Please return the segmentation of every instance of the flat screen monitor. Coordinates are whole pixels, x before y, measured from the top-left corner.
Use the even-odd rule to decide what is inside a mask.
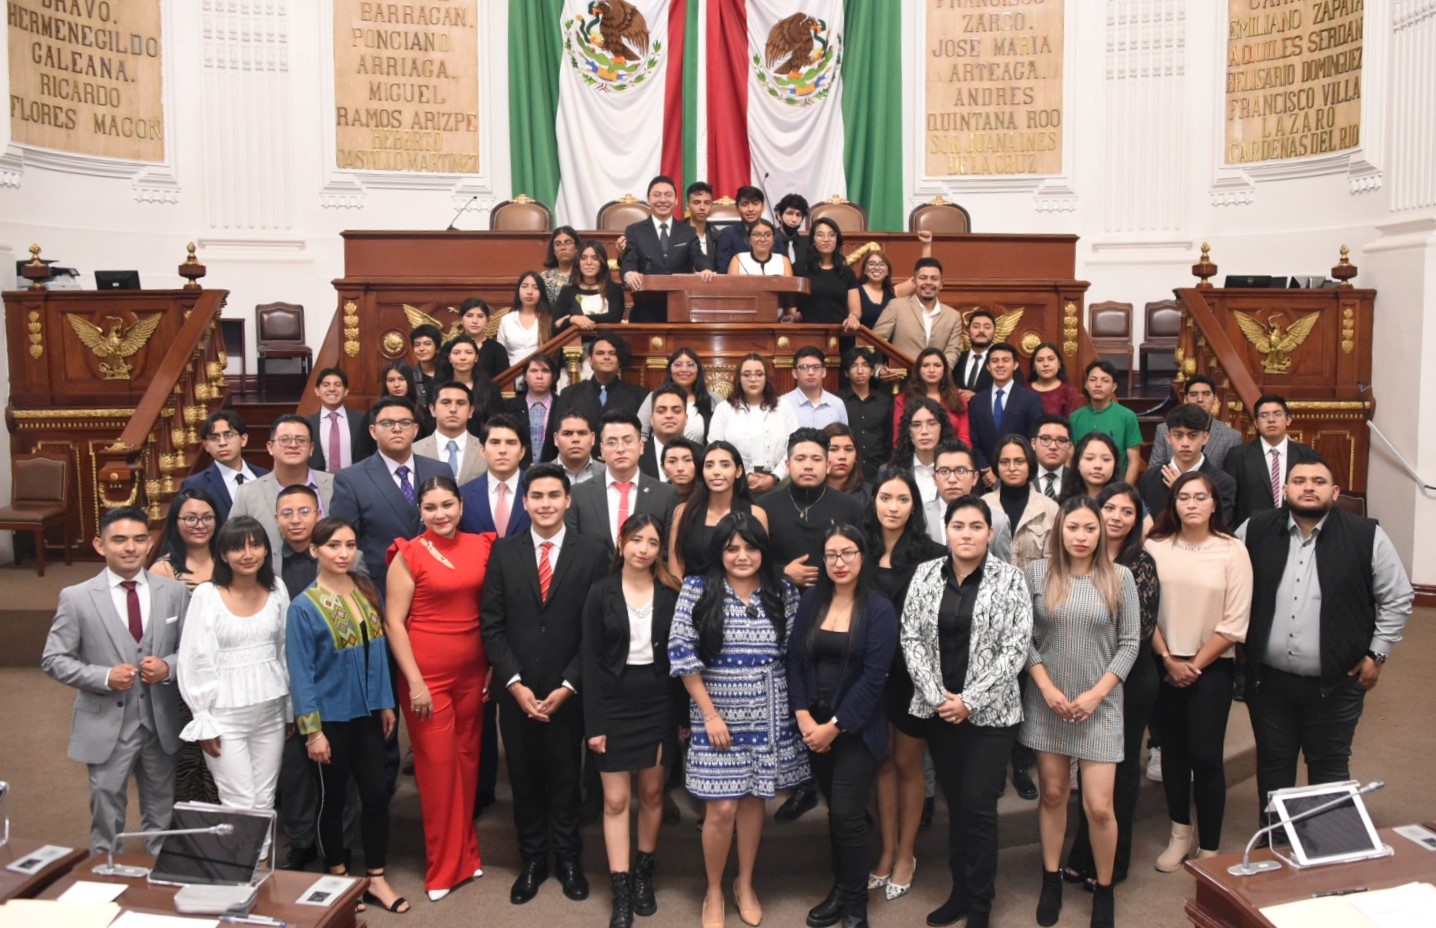
[[[140,278],[137,270],[95,270],[96,288],[100,290],[118,289],[123,290],[141,290]]]
[[[200,803],[183,803],[175,805],[172,829],[206,828],[222,824],[232,824],[233,832],[227,835],[206,834],[176,835],[166,837],[151,875],[154,882],[216,885],[252,883],[258,867],[266,838],[272,830],[275,814],[249,810],[227,808]]]

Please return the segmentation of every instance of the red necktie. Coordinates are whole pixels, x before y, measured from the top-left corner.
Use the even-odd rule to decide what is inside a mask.
[[[331,426],[328,438],[327,462],[330,473],[337,472],[342,466],[342,448],[337,411],[329,411],[328,416]]]
[[[143,636],[143,628],[141,607],[137,590],[137,581],[130,580],[120,582],[127,592],[128,627],[135,641],[140,642]]]
[[[538,566],[538,573],[541,601],[546,602],[553,575],[550,559],[550,552],[553,546],[552,542],[541,542]]]
[[[630,514],[630,493],[634,484],[630,481],[621,483],[615,481],[614,486],[619,493],[618,513],[615,534],[615,543],[616,545],[623,526]]]

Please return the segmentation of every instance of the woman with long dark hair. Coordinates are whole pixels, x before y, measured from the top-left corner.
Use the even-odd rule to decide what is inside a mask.
[[[1045,341],[1038,344],[1031,357],[1028,386],[1038,393],[1045,414],[1066,417],[1085,403],[1081,392],[1069,383],[1063,362],[1060,347],[1054,343]]]
[[[690,497],[675,508],[669,541],[668,568],[677,577],[706,576],[719,560],[719,552],[715,543],[717,527],[729,513],[738,512],[752,515],[767,530],[767,514],[760,508],[755,508],[745,477],[745,470],[741,456],[733,445],[725,441],[713,441],[705,448],[697,464],[698,471]]]
[[[1140,639],[1138,657],[1123,682],[1123,759],[1116,767],[1113,804],[1118,829],[1112,881],[1114,885],[1126,880],[1131,857],[1135,808],[1142,777],[1141,750],[1160,682],[1151,644],[1160,602],[1160,586],[1155,563],[1143,548],[1141,526],[1143,505],[1139,492],[1129,484],[1118,482],[1106,486],[1097,500],[1101,512],[1108,556],[1131,572],[1137,591],[1140,615]],[[1084,882],[1089,889],[1096,886],[1096,874],[1086,814],[1080,813],[1078,828],[1062,877],[1068,882]]]
[[[624,312],[624,296],[622,287],[612,277],[608,264],[608,255],[602,243],[596,240],[586,240],[579,251],[575,271],[554,299],[554,329],[559,332],[571,324],[590,334],[596,324],[622,323]]]
[[[177,658],[177,681],[183,698],[194,718],[181,732],[181,740],[199,742],[223,804],[234,808],[272,809],[288,722],[292,719],[285,653],[285,621],[290,599],[283,584],[276,581],[268,535],[262,525],[252,517],[238,516],[227,521],[216,537],[217,558],[211,582],[199,585],[189,603]]]
[[[1007,517],[1012,537],[1009,561],[1023,571],[1035,560],[1048,556],[1048,540],[1057,520],[1058,504],[1033,487],[1030,480],[1037,469],[1036,455],[1029,441],[1020,435],[1010,434],[1001,438],[996,445],[993,466],[998,478],[998,487],[982,497],[991,507],[1002,510]]]
[[[684,436],[701,444],[705,441],[715,411],[724,399],[709,390],[703,365],[696,352],[690,348],[684,347],[676,350],[669,356],[665,372],[665,378],[659,389],[675,386],[681,389],[687,399],[687,424],[684,430]],[[643,441],[647,441],[651,431],[651,424],[653,400],[651,392],[639,407],[638,416],[641,424]]]
[[[917,290],[912,276],[895,284],[892,278],[892,261],[885,251],[879,247],[872,247],[861,260],[857,274],[861,282],[859,290],[862,325],[872,327],[880,316],[882,311],[893,298],[911,296]],[[931,257],[932,233],[925,230],[917,232],[918,239],[922,244],[921,257]]]
[[[385,774],[385,739],[393,732],[396,721],[379,593],[370,578],[352,571],[359,550],[354,528],[342,518],[328,517],[315,524],[311,549],[319,566],[316,581],[289,607],[286,652],[296,728],[305,737],[308,756],[317,765],[321,784],[319,820],[320,849],[329,874],[346,874],[349,852],[345,845],[344,808],[352,781],[357,787],[361,808],[359,819],[369,888],[363,898],[397,914],[409,911],[409,905],[384,878],[389,836],[389,797]]]
[[[1155,862],[1161,872],[1177,872],[1190,852],[1192,843],[1191,805],[1194,797],[1200,831],[1197,844],[1202,858],[1218,854],[1226,796],[1224,742],[1233,693],[1235,645],[1244,642],[1251,608],[1252,569],[1246,547],[1223,525],[1216,487],[1206,475],[1198,471],[1183,474],[1172,484],[1167,507],[1158,516],[1144,547],[1155,563],[1163,592],[1151,645],[1164,671],[1154,714],[1162,737],[1161,767],[1172,831],[1169,846]]]
[[[488,419],[502,411],[502,396],[497,386],[480,365],[481,352],[479,346],[471,336],[462,334],[447,342],[441,350],[437,367],[436,390],[448,381],[457,381],[469,389],[474,409],[467,426],[468,433],[478,437]]]
[[[477,369],[490,379],[496,378],[510,366],[507,353],[491,335],[492,311],[488,303],[480,298],[471,296],[460,305],[461,334],[471,338],[478,354]],[[451,339],[440,348],[447,347]],[[442,382],[441,376],[437,381]]]
[[[843,239],[842,231],[836,222],[825,216],[811,222],[810,237],[811,247],[795,271],[796,275],[808,278],[811,283],[811,292],[802,298],[799,307],[784,316],[785,321],[844,325],[846,331],[855,331],[861,320],[861,309],[858,279],[847,263],[842,251]]]
[[[662,521],[651,513],[631,515],[621,528],[611,574],[599,581],[588,595],[583,614],[582,658],[584,679],[583,704],[588,745],[601,778],[603,793],[603,833],[614,896],[610,928],[629,928],[634,915],[651,916],[657,909],[653,880],[656,845],[662,823],[666,769],[677,755],[678,689],[669,672],[668,646],[679,584],[663,565]],[[637,853],[630,868],[630,808],[635,774],[638,794]]]
[[[827,487],[851,496],[865,504],[868,499],[868,488],[864,478],[865,472],[864,463],[852,429],[844,423],[834,422],[824,427],[823,431],[829,438],[827,458]]]
[[[482,875],[482,860],[474,823],[485,700],[491,674],[480,635],[479,614],[487,562],[495,534],[459,532],[464,505],[456,482],[447,476],[431,477],[419,486],[417,499],[423,531],[416,539],[398,539],[389,547],[384,627],[399,675],[399,698],[410,736],[424,828],[426,859],[425,886],[430,900],[439,901],[464,882]]]
[[[925,505],[938,497],[936,478],[937,447],[956,438],[952,422],[940,403],[927,398],[921,398],[908,405],[900,419],[891,462],[892,466],[911,470],[921,492],[921,503]]]
[[[416,438],[424,438],[433,432],[434,426],[427,401],[419,387],[419,378],[416,370],[402,360],[392,360],[382,369],[380,377],[380,398],[393,397],[403,399],[413,407],[419,428]],[[366,425],[373,425],[373,412],[366,414]]]
[[[680,503],[688,501],[698,484],[697,477],[697,463],[702,457],[703,449],[701,445],[682,436],[669,441],[663,448],[660,465],[668,482],[678,493]]]
[[[748,487],[753,493],[762,493],[773,488],[786,477],[786,445],[789,437],[799,426],[792,404],[781,401],[777,393],[773,368],[768,359],[758,353],[751,353],[739,359],[734,388],[726,402],[717,403],[708,432],[709,441],[729,441],[736,447],[742,456]]]
[[[520,364],[551,338],[553,333],[554,315],[544,282],[536,271],[524,271],[518,278],[511,307],[500,320],[496,340],[507,353],[511,366]]]
[[[1071,465],[1065,469],[1059,499],[1060,503],[1077,496],[1098,497],[1106,486],[1120,479],[1117,469],[1119,454],[1116,444],[1108,435],[1098,432],[1090,432],[1077,441],[1071,457]]]
[[[966,444],[971,445],[966,404],[952,379],[947,359],[941,348],[925,348],[918,355],[902,391],[894,399],[894,422],[900,424],[906,408],[925,398],[939,403],[951,420],[955,436]],[[902,440],[895,423],[894,442]]]
[[[1039,925],[1055,925],[1062,903],[1061,855],[1066,831],[1072,760],[1077,760],[1083,780],[1082,804],[1097,874],[1091,920],[1092,928],[1112,928],[1115,918],[1112,872],[1118,831],[1113,809],[1115,766],[1123,757],[1123,683],[1137,658],[1140,623],[1138,594],[1130,572],[1108,556],[1100,510],[1094,499],[1081,495],[1063,502],[1050,540],[1048,557],[1034,561],[1025,571],[1034,602],[1034,630],[1027,663],[1031,683],[1024,694],[1020,742],[1036,752],[1040,790],[1039,821],[1043,862],[1042,882],[1036,917]]]
[[[890,752],[877,773],[877,798],[881,851],[869,879],[869,888],[882,888],[888,901],[894,900],[910,892],[916,867],[915,844],[925,803],[925,721],[909,714],[914,686],[901,648],[893,658],[885,689],[885,702],[890,729]],[[890,465],[879,470],[870,504],[865,509],[863,526],[873,564],[876,588],[894,604],[905,603],[909,583],[920,564],[942,558],[947,550],[929,538],[920,489],[910,470]]]
[[[737,827],[738,868],[733,890],[741,920],[756,927],[763,917],[753,886],[753,874],[765,816],[764,801],[811,778],[808,760],[791,713],[783,657],[799,602],[795,588],[783,578],[770,554],[768,533],[753,515],[735,512],[723,517],[714,533],[719,559],[706,575],[687,577],[679,597],[669,641],[671,674],[682,679],[690,699],[691,746],[687,756],[686,784],[691,794],[708,804],[702,838],[707,885],[702,910],[703,926],[722,925],[725,905],[722,879]]]
[[[539,275],[544,285],[548,301],[552,304],[557,304],[560,292],[573,281],[578,263],[581,259],[579,252],[579,234],[573,227],[565,225],[555,228],[547,244],[543,265],[544,270]],[[606,259],[604,265],[607,271]]]
[[[790,699],[817,784],[829,805],[829,834],[834,884],[826,899],[809,911],[806,922],[815,928],[842,923],[849,928],[866,926],[868,868],[866,806],[876,774],[888,753],[887,725],[882,697],[886,678],[899,642],[897,620],[892,604],[875,588],[864,535],[853,525],[832,526],[823,543],[823,568],[814,587],[803,594],[787,649],[786,665]]]

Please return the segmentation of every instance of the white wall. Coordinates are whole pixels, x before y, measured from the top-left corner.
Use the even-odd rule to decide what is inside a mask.
[[[1220,162],[1226,4],[1205,0],[1067,0],[1064,174],[1053,178],[940,180],[921,176],[923,2],[904,0],[904,47],[911,49],[902,104],[908,127],[904,179],[910,207],[939,193],[969,208],[975,230],[1080,234],[1077,277],[1091,281],[1089,299],[1148,303],[1194,281],[1188,270],[1205,240],[1221,273],[1321,274],[1337,261],[1339,245],[1350,244],[1360,285],[1379,288],[1376,326],[1378,423],[1429,480],[1436,480],[1436,437],[1436,405],[1436,379],[1420,362],[1436,344],[1436,161],[1436,0],[1367,0],[1361,150],[1241,172]],[[165,0],[167,164],[155,168],[115,165],[8,146],[8,124],[0,124],[0,284],[33,240],[51,257],[82,269],[138,268],[146,286],[175,286],[186,241],[197,241],[209,285],[232,291],[227,314],[252,320],[253,305],[280,299],[305,304],[310,342],[319,342],[334,311],[332,280],[342,274],[341,229],[440,228],[475,193],[480,202],[458,222],[461,228],[484,228],[487,208],[509,195],[506,2],[481,0],[481,171],[476,177],[354,175],[333,170],[331,0]],[[1436,541],[1418,538],[1414,526],[1436,517],[1436,504],[1374,451],[1371,502],[1421,582],[1436,583]]]

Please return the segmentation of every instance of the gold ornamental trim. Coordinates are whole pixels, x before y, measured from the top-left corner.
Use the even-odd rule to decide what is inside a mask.
[[[1075,303],[1070,301],[1063,306],[1063,353],[1070,358],[1075,357],[1078,349],[1077,335],[1078,331],[1078,310]]]
[[[343,350],[348,357],[357,357],[360,348],[359,337],[359,317],[357,313],[357,304],[350,299],[343,304],[343,318],[344,334]]]
[[[43,354],[43,325],[41,321],[41,315],[39,311],[31,310],[28,314],[28,321],[27,325],[29,345],[28,349],[32,359],[39,360]]]
[[[147,344],[163,317],[163,313],[154,313],[146,316],[136,316],[136,321],[128,325],[120,316],[107,315],[103,317],[104,326],[98,325],[74,313],[66,316],[81,343],[92,352],[99,361],[100,374],[104,380],[130,380],[133,368],[126,360],[134,355]]]
[[[1355,346],[1355,330],[1354,307],[1346,304],[1342,309],[1341,336],[1341,348],[1344,353],[1351,354]]]
[[[123,408],[63,409],[50,409],[38,410],[18,409],[12,410],[12,415],[18,420],[32,420],[59,419],[63,420],[129,418],[134,416],[136,408]]]
[[[1292,410],[1311,411],[1365,411],[1370,409],[1369,402],[1358,400],[1340,401],[1332,400],[1289,400],[1287,404]]]

